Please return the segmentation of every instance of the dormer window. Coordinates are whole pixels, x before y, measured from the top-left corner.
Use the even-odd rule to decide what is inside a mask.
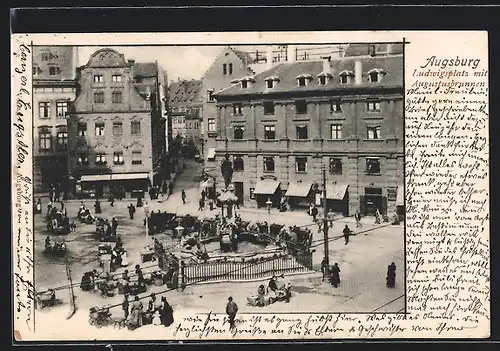
[[[354,78],[354,74],[352,71],[348,71],[344,70],[339,75],[340,79],[340,83],[343,84],[349,84],[352,80],[353,76]]]
[[[309,82],[312,78],[312,76],[308,74],[302,74],[296,77],[298,86],[307,86]]]
[[[318,75],[318,81],[319,85],[325,85],[329,82],[332,75],[331,73],[323,72]]]
[[[271,89],[274,88],[279,81],[280,80],[279,77],[275,76],[271,76],[266,78],[265,79],[266,83],[266,87],[267,89]]]
[[[384,74],[385,76],[385,71],[381,69],[373,69],[368,72],[368,78],[370,83],[376,83],[381,81],[383,76]]]
[[[246,89],[250,87],[255,81],[256,80],[252,77],[244,77],[239,80],[242,89]]]
[[[248,88],[248,81],[244,80],[242,82],[241,80],[241,85],[242,89],[244,89]]]

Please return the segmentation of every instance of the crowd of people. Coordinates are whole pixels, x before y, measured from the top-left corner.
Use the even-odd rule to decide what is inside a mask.
[[[158,300],[156,294],[152,293],[145,309],[143,304],[138,296],[135,296],[132,302],[130,304],[130,295],[126,292],[121,306],[129,328],[133,330],[144,325],[152,324],[155,325],[163,325],[164,327],[168,327],[173,324],[174,320],[173,312],[174,312],[172,307],[168,302],[165,296],[161,296]]]

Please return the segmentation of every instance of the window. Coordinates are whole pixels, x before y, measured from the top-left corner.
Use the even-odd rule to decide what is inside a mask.
[[[88,166],[89,164],[89,160],[88,156],[84,154],[79,154],[77,158],[77,165],[80,166]]]
[[[331,127],[331,139],[342,139],[342,124],[332,124]]]
[[[381,127],[379,126],[368,126],[367,129],[367,138],[372,140],[375,139],[380,139],[381,137]]]
[[[94,92],[94,103],[99,104],[104,103],[104,92]]]
[[[41,61],[48,61],[50,57],[50,54],[47,52],[45,52],[41,54]]]
[[[98,136],[104,136],[105,130],[105,124],[101,122],[95,124],[95,135]]]
[[[208,91],[207,89],[207,99],[209,102],[214,101],[214,97],[213,95],[214,91],[213,89],[209,89]]]
[[[58,75],[61,71],[62,70],[58,67],[56,66],[52,66],[50,67],[49,68],[49,75],[51,76]]]
[[[374,112],[379,112],[380,110],[380,102],[378,101],[368,101],[366,105],[367,107],[367,111]]]
[[[227,75],[227,64],[223,64],[223,75]]]
[[[298,139],[303,140],[308,139],[308,130],[307,126],[303,126],[303,125],[301,126],[296,126],[296,139]]]
[[[56,114],[58,118],[65,118],[67,114],[68,110],[68,102],[64,101],[59,101],[61,102],[56,102]]]
[[[59,127],[57,133],[57,146],[58,150],[63,150],[67,149],[68,137],[67,127],[63,126],[65,127]]]
[[[373,175],[379,175],[381,170],[380,165],[380,160],[377,158],[366,158],[366,174]]]
[[[329,173],[332,174],[342,174],[342,162],[340,158],[331,157],[329,161]]]
[[[113,122],[113,128],[112,130],[113,136],[122,136],[123,132],[122,122]]]
[[[369,73],[369,80],[371,83],[375,83],[379,81],[379,73],[377,71],[373,71]]]
[[[215,118],[208,118],[208,132],[215,132],[216,130],[215,122]]]
[[[242,156],[234,156],[233,161],[233,167],[234,171],[239,172],[244,171],[244,160]]]
[[[270,79],[266,81],[266,86],[268,89],[272,89],[274,86],[274,81]]]
[[[39,148],[42,150],[50,150],[52,146],[52,139],[51,132],[50,128],[46,127],[42,127],[39,131]]]
[[[85,123],[78,123],[77,128],[77,135],[80,137],[86,137],[87,135],[87,124]]]
[[[133,151],[132,154],[132,165],[141,165],[142,163],[142,155],[141,151]]]
[[[124,159],[123,152],[114,152],[113,157],[113,164],[116,165],[123,165],[124,163]]]
[[[140,135],[141,133],[141,125],[139,121],[132,121],[131,124],[131,134],[134,135]]]
[[[239,140],[243,139],[244,137],[244,126],[234,126],[234,139]]]
[[[236,103],[238,104],[233,104],[233,114],[236,115],[242,115],[242,104],[240,103]]]
[[[274,115],[275,111],[275,109],[274,102],[270,101],[265,101],[263,104],[264,110],[264,114],[267,115]]]
[[[275,166],[274,157],[264,157],[263,164],[263,170],[266,172],[274,172],[275,170]]]
[[[120,75],[113,75],[112,78],[112,82],[122,82],[122,76]]]
[[[295,101],[295,104],[296,114],[306,114],[307,112],[307,104],[305,100],[297,100],[299,101]]]
[[[122,103],[122,93],[120,92],[112,92],[112,103]]]
[[[296,157],[295,160],[295,171],[300,173],[301,172],[307,172],[307,157]]]
[[[307,79],[305,77],[301,77],[297,79],[298,83],[298,86],[306,86],[307,82]]]
[[[36,76],[41,73],[41,69],[38,66],[34,65],[33,68],[33,75]]]
[[[106,154],[102,153],[97,153],[96,155],[96,159],[95,164],[98,165],[106,165],[107,163],[106,158]]]
[[[333,113],[341,113],[342,111],[342,105],[340,101],[336,100],[337,101],[331,101],[330,104],[330,112]]]
[[[242,79],[241,84],[242,89],[244,89],[248,88],[248,82],[247,80],[243,80]]]
[[[39,102],[39,118],[42,119],[46,119],[50,118],[50,103],[48,102]]]
[[[273,125],[267,125],[265,126],[264,127],[264,139],[268,140],[272,140],[276,138],[275,130],[275,126]]]
[[[351,79],[353,75],[353,73],[352,72],[344,71],[340,74],[340,83],[342,84],[346,84],[350,83]]]
[[[229,65],[229,75],[232,75],[233,71],[233,65],[231,62]]]
[[[319,79],[319,84],[322,85],[326,85],[327,80],[326,77],[327,76],[320,76]]]
[[[99,83],[105,82],[104,81],[104,76],[102,75],[94,75],[94,82]]]

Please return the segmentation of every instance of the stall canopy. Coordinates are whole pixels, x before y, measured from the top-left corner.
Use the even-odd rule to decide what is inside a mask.
[[[279,181],[267,180],[262,180],[257,182],[255,189],[253,193],[255,194],[266,195],[273,195],[276,191],[280,183]]]
[[[83,182],[102,181],[125,180],[129,180],[148,179],[149,177],[148,173],[117,173],[113,174],[109,174],[91,175],[82,175],[80,180]]]
[[[307,182],[303,183],[295,182],[290,182],[288,189],[285,195],[285,196],[300,197],[306,197],[309,195],[312,185],[311,183],[307,183]]]
[[[206,189],[207,188],[212,187],[214,186],[214,182],[212,178],[211,180],[210,178],[206,180],[201,182],[200,184],[200,188],[202,189]]]
[[[215,148],[209,148],[207,152],[207,159],[210,160],[215,159]]]
[[[404,185],[399,185],[397,189],[396,206],[404,206],[405,202],[404,191]]]
[[[329,184],[328,183],[327,188],[326,198],[332,200],[343,200],[345,196],[348,186],[347,184]]]

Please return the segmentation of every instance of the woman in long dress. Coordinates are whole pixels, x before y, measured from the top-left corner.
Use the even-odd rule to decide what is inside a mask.
[[[134,329],[138,328],[138,327],[142,326],[143,305],[138,296],[135,296],[134,302],[132,303],[131,308],[131,312],[129,321],[129,325]]]
[[[340,283],[340,269],[338,265],[338,263],[335,263],[331,270],[331,284],[336,288]]]
[[[160,313],[161,317],[161,321],[164,326],[167,327],[173,324],[174,320],[173,315],[173,309],[171,305],[167,301],[165,296],[162,296],[161,301]]]
[[[395,284],[396,272],[396,266],[394,262],[393,262],[388,266],[386,282],[387,282],[387,287],[392,288],[394,288]]]

